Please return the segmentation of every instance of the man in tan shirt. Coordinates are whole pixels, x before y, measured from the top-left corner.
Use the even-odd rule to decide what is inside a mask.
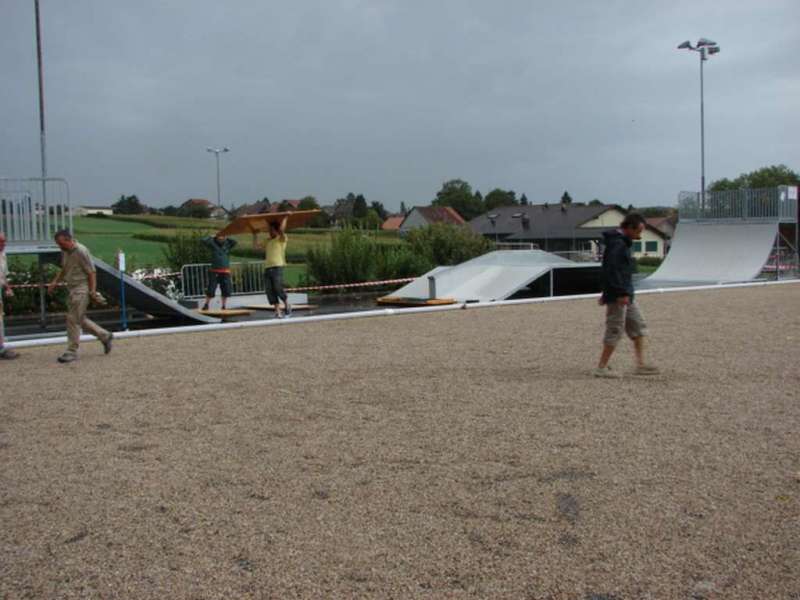
[[[68,348],[57,360],[62,363],[74,362],[77,358],[77,353],[82,329],[97,337],[103,345],[105,354],[111,352],[113,335],[86,317],[86,312],[91,298],[100,301],[96,291],[96,272],[91,255],[86,247],[76,241],[68,230],[60,230],[55,235],[55,241],[62,251],[62,268],[48,286],[48,293],[52,294],[59,282],[63,280],[68,290],[68,310],[66,322],[67,326]]]

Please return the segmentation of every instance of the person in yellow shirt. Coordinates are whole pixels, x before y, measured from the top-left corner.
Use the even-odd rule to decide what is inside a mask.
[[[265,291],[270,303],[274,308],[276,317],[283,318],[284,314],[281,310],[279,300],[283,302],[285,309],[285,316],[290,317],[292,311],[283,287],[283,273],[286,262],[286,249],[288,238],[285,233],[287,216],[280,221],[273,221],[269,223],[268,238],[265,243],[259,242],[255,233],[253,243],[255,247],[265,249],[265,264],[264,279]]]

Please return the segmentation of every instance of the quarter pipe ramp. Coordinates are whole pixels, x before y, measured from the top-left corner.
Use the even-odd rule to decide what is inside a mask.
[[[685,221],[678,224],[671,249],[661,265],[652,275],[640,281],[637,287],[644,289],[690,285],[735,283],[749,281],[757,277],[768,260],[778,232],[778,223],[746,222],[737,223],[725,222],[705,222]]]

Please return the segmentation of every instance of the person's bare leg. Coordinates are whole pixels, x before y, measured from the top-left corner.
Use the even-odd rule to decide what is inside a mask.
[[[611,357],[615,350],[615,346],[603,344],[603,348],[600,359],[598,364],[598,368],[602,369],[606,367]]]
[[[645,353],[645,336],[640,336],[632,339],[634,345],[635,357],[637,367],[641,367],[645,365],[644,355]]]

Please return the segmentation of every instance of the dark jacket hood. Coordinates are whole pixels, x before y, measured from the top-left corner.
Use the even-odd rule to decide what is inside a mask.
[[[616,229],[606,231],[602,234],[605,245],[609,245],[615,242],[623,241],[629,248],[632,244],[632,240],[626,236],[620,231]]]

